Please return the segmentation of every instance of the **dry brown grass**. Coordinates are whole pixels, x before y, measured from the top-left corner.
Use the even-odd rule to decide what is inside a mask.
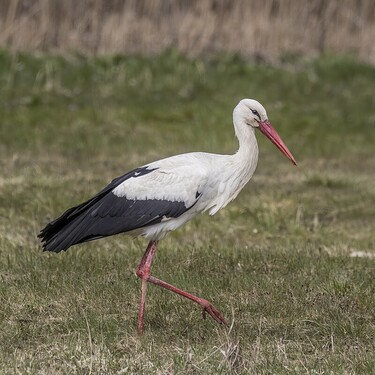
[[[300,53],[314,56],[323,52],[354,53],[364,60],[375,63],[375,2],[371,0],[249,0],[195,0],[191,1],[179,0],[128,0],[124,1],[112,0],[27,0],[1,0],[0,5],[0,46],[7,47],[17,50],[51,50],[56,52],[77,51],[86,54],[122,53],[129,54],[139,53],[148,55],[160,52],[168,48],[174,48],[189,55],[200,55],[204,53],[227,52],[238,53],[246,57],[273,59],[286,52]]]

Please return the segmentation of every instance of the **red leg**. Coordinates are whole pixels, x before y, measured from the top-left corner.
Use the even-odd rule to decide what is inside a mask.
[[[138,333],[141,335],[143,331],[144,311],[147,285],[147,281],[176,293],[197,303],[202,307],[204,319],[206,311],[213,319],[219,323],[226,324],[225,320],[219,312],[205,299],[197,297],[174,286],[156,278],[150,275],[150,271],[152,260],[156,250],[157,241],[151,241],[148,246],[139,266],[138,266],[136,274],[142,279],[141,298],[138,323]]]
[[[203,311],[203,316],[205,319],[205,314],[206,312],[217,322],[221,324],[227,324],[226,320],[222,316],[219,311],[214,308],[213,305],[206,300],[184,291],[174,286],[156,278],[150,275],[148,281],[154,284],[162,287],[180,295],[193,301],[197,303],[202,307]]]
[[[150,241],[140,263],[138,267],[136,272],[137,276],[142,279],[141,292],[141,296],[139,309],[138,326],[138,331],[139,335],[142,335],[143,331],[144,314],[146,298],[147,286],[147,281],[150,275],[150,270],[152,262],[153,257],[155,253],[158,241]]]

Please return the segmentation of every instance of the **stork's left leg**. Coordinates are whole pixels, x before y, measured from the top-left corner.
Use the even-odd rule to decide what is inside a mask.
[[[142,279],[141,296],[139,312],[138,327],[138,332],[140,335],[143,333],[144,315],[145,304],[147,285],[147,281],[162,287],[189,299],[199,304],[202,308],[204,318],[206,312],[216,321],[222,324],[226,324],[225,320],[219,312],[219,311],[215,309],[211,303],[204,299],[193,295],[165,282],[150,275],[150,270],[154,254],[155,254],[156,248],[158,241],[150,241],[136,272],[137,276]]]

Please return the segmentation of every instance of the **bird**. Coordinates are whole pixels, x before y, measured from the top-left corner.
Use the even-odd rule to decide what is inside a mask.
[[[128,234],[134,237],[144,236],[149,242],[135,273],[141,280],[141,287],[138,318],[138,334],[142,335],[144,328],[144,321],[147,287],[149,282],[178,294],[200,305],[204,318],[207,314],[220,324],[227,324],[226,320],[216,308],[207,300],[193,295],[151,275],[151,267],[158,243],[169,232],[175,230],[193,218],[199,213],[207,212],[213,215],[233,201],[254,174],[258,160],[258,146],[255,133],[259,130],[294,164],[298,165],[293,156],[272,125],[262,104],[253,99],[242,99],[233,110],[233,122],[235,133],[239,143],[239,148],[234,154],[228,155],[198,152],[180,154],[149,163],[134,169],[114,179],[105,187],[90,199],[65,211],[62,215],[45,226],[38,235],[42,243],[43,250],[57,253],[78,244],[122,233]]]

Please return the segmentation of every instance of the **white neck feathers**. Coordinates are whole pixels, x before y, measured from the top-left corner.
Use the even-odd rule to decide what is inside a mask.
[[[248,125],[243,117],[235,109],[233,113],[233,122],[236,136],[239,142],[239,149],[235,155],[244,163],[255,163],[255,167],[258,159],[258,146],[257,141],[255,135],[255,130],[252,126]]]

